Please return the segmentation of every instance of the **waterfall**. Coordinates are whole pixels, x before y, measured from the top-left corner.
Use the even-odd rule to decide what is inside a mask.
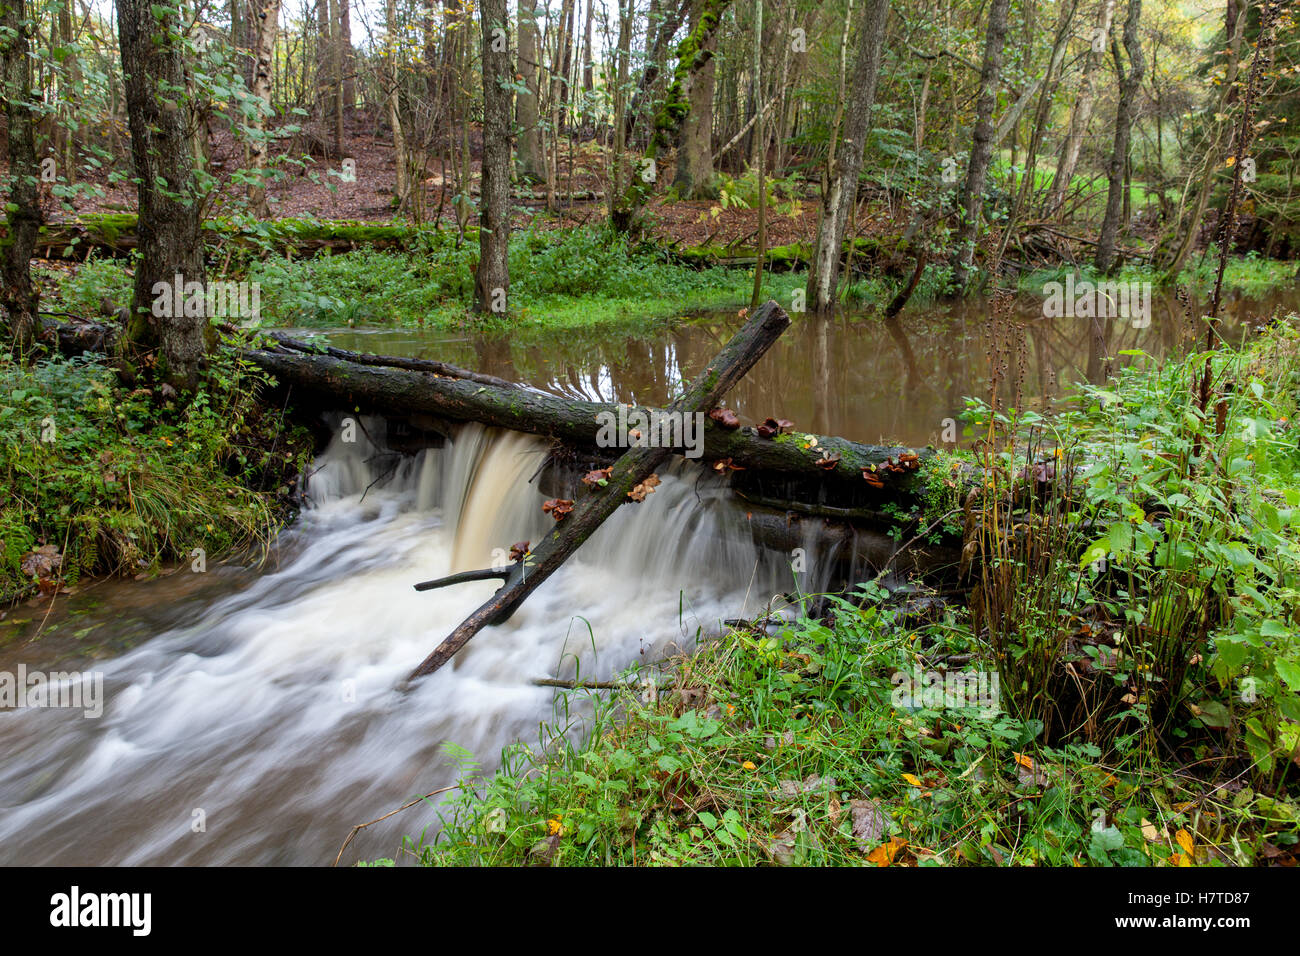
[[[642,503],[625,505],[504,624],[479,633],[449,667],[407,688],[403,677],[498,585],[488,580],[418,594],[411,586],[419,581],[491,563],[494,549],[540,539],[553,522],[539,507],[545,496],[529,483],[548,451],[543,439],[466,424],[443,446],[404,456],[389,449],[381,419],[338,417],[332,440],[309,470],[302,516],[276,543],[274,559],[265,569],[212,565],[202,579],[185,569],[159,580],[113,584],[99,606],[80,610],[79,624],[141,631],[141,641],[118,655],[74,665],[103,674],[106,705],[99,720],[55,708],[0,710],[0,863],[125,864],[316,864],[330,862],[350,828],[455,780],[456,768],[441,746],[450,740],[490,769],[504,745],[536,739],[539,723],[551,720],[554,691],[531,682],[549,676],[606,679],[633,664],[653,662],[717,631],[723,619],[757,612],[793,582],[787,560],[757,548],[716,474],[682,462],[661,468],[662,484]],[[400,835],[437,825],[433,808],[418,807],[363,832],[349,849],[350,859],[393,855]],[[40,667],[59,646],[57,633],[31,645],[15,641],[0,648],[0,671]]]

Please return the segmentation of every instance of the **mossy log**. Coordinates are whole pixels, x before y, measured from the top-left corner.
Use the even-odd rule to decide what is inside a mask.
[[[388,225],[360,222],[305,219],[286,219],[249,224],[227,219],[205,220],[202,230],[209,245],[226,247],[232,244],[252,249],[268,249],[281,253],[306,256],[322,253],[344,252],[362,248],[405,250],[416,247],[420,240],[437,232],[436,226]],[[48,223],[38,233],[35,253],[46,259],[83,260],[92,252],[102,256],[122,256],[131,253],[138,245],[137,216],[133,213],[87,215],[76,221]]]
[[[359,354],[335,348],[321,353],[281,336],[275,348],[245,350],[245,356],[289,388],[288,400],[297,407],[330,410],[353,408],[391,418],[426,416],[449,421],[469,421],[549,437],[580,450],[596,467],[611,462],[614,453],[596,443],[603,423],[619,413],[619,405],[576,400],[437,363]],[[730,476],[732,490],[759,503],[781,502],[780,507],[837,519],[879,522],[890,506],[909,506],[916,501],[916,472],[930,453],[901,447],[862,444],[833,436],[810,436],[799,433],[761,437],[755,427],[726,428],[706,417],[701,430],[700,463]],[[639,411],[648,419],[663,411],[643,406],[627,406],[628,421]],[[684,455],[684,446],[670,449]]]

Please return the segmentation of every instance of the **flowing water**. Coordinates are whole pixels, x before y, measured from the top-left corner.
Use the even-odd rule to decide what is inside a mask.
[[[779,563],[757,550],[717,482],[697,482],[694,466],[664,473],[664,483],[641,505],[622,509],[504,625],[482,631],[453,664],[411,688],[403,688],[404,676],[496,586],[485,581],[417,594],[414,582],[492,563],[492,548],[540,538],[550,519],[540,512],[541,495],[527,484],[547,446],[533,437],[466,425],[446,446],[401,459],[384,451],[382,420],[365,420],[354,444],[335,437],[309,480],[310,505],[277,545],[273,566],[258,571],[231,566],[196,574],[187,568],[154,582],[107,585],[70,599],[61,617],[51,615],[36,643],[13,642],[0,651],[0,672],[29,669],[102,671],[106,704],[98,720],[66,708],[0,711],[0,863],[115,864],[205,863],[306,864],[331,862],[349,828],[456,779],[455,764],[440,746],[450,740],[490,765],[507,742],[536,739],[540,721],[551,719],[554,690],[531,683],[545,677],[608,679],[636,661],[654,662],[742,611],[757,611],[782,585]],[[419,833],[436,815],[419,806],[362,834],[349,849],[348,860],[393,854],[402,833]],[[103,633],[141,637],[130,649],[97,647]],[[111,655],[96,661],[84,648]]]
[[[105,700],[102,717],[86,718],[79,709],[0,709],[0,864],[330,863],[350,829],[457,778],[456,758],[443,747],[450,740],[490,768],[503,745],[536,739],[541,723],[553,720],[554,691],[532,682],[548,676],[606,679],[637,662],[652,662],[716,629],[722,619],[756,612],[791,583],[787,558],[758,550],[719,483],[687,465],[661,472],[665,482],[643,504],[621,510],[503,626],[484,629],[449,667],[410,687],[403,677],[496,586],[488,581],[417,594],[414,582],[492,563],[492,549],[541,537],[548,523],[532,484],[546,445],[534,437],[464,426],[446,446],[403,457],[386,451],[383,422],[367,419],[353,444],[337,436],[315,463],[302,516],[278,541],[266,566],[210,565],[204,574],[182,568],[156,580],[98,582],[66,599],[17,607],[0,626],[0,674],[36,669],[101,673]],[[931,310],[896,323],[849,317],[800,320],[727,399],[750,421],[777,414],[804,429],[863,441],[934,442],[943,420],[960,414],[962,396],[984,394],[991,361],[1008,363],[1010,385],[1031,402],[1049,405],[1073,379],[1097,379],[1134,347],[1162,356],[1183,347],[1190,331],[1181,305],[1158,301],[1150,328],[1036,318],[1032,301],[995,323],[978,304]],[[702,368],[740,322],[733,315],[708,317],[645,337],[523,333],[502,340],[402,332],[338,332],[330,338],[345,347],[436,357],[580,398],[658,403]],[[400,838],[435,824],[436,812],[421,804],[360,833],[343,862],[393,855]],[[1247,335],[1289,300],[1233,300],[1227,335]]]

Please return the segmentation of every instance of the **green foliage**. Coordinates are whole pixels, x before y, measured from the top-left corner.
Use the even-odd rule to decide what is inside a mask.
[[[58,309],[82,317],[90,318],[102,314],[101,306],[105,301],[114,307],[130,304],[133,291],[133,278],[125,264],[118,260],[90,258],[70,274],[56,273],[51,276],[57,283],[55,300]],[[37,266],[34,270],[38,275],[41,270]]]
[[[161,400],[147,389],[127,390],[118,385],[114,371],[93,358],[54,359],[26,368],[0,358],[0,481],[7,493],[0,515],[0,593],[20,593],[33,583],[34,574],[22,567],[23,555],[44,544],[62,554],[60,573],[36,575],[49,581],[72,581],[85,574],[156,572],[164,561],[190,561],[194,548],[202,548],[207,559],[268,541],[277,523],[276,496],[306,460],[302,441],[293,442],[279,414],[257,405],[254,396],[266,381],[260,373],[230,358],[216,358],[208,383],[183,403]]]
[[[1300,724],[1300,631],[1295,614],[1300,583],[1300,455],[1291,429],[1300,379],[1300,338],[1286,326],[1244,353],[1223,351],[1160,363],[1146,359],[1123,370],[1113,386],[1083,386],[1079,403],[1049,424],[1032,415],[997,414],[975,402],[968,417],[987,424],[988,448],[1005,448],[982,459],[986,499],[978,537],[985,570],[972,606],[989,629],[1015,712],[1046,721],[1058,731],[1123,745],[1145,735],[1183,740],[1207,729],[1226,732],[1218,743],[1196,743],[1206,754],[1225,746],[1251,761],[1261,779],[1272,780],[1290,764]],[[1190,400],[1207,358],[1214,373],[1214,398],[1205,414]],[[1049,501],[1034,491],[1048,476],[1054,489]]]
[[[553,326],[588,325],[601,321],[674,316],[689,309],[733,305],[747,300],[753,274],[722,268],[696,269],[668,261],[660,251],[630,243],[626,238],[601,227],[557,231],[527,230],[512,234],[509,251],[511,284],[508,315],[484,320],[511,329],[527,323]],[[450,232],[423,235],[418,252],[363,250],[309,259],[274,257],[250,264],[248,279],[262,283],[262,312],[269,323],[316,326],[387,324],[450,328],[465,324],[472,299],[477,246],[456,243]],[[791,280],[777,277],[771,283],[783,289]]]
[[[851,602],[836,599],[833,626],[801,616],[772,634],[733,630],[675,663],[671,674],[629,673],[627,689],[599,696],[587,690],[561,693],[558,717],[536,746],[509,747],[497,772],[488,775],[465,759],[457,795],[441,806],[442,828],[432,839],[407,840],[403,853],[430,866],[608,865],[1152,865],[1223,859],[1205,845],[1211,828],[1224,838],[1229,860],[1250,863],[1260,836],[1285,843],[1295,840],[1295,806],[1283,800],[1276,821],[1265,820],[1254,792],[1234,798],[1207,789],[1203,803],[1187,799],[1199,783],[1172,778],[1138,751],[1103,766],[1099,749],[1085,743],[1046,747],[1034,741],[1042,727],[943,693],[899,697],[900,676],[925,665],[918,653],[943,654],[979,649],[963,615],[951,611],[927,626],[905,627],[879,587],[870,586]],[[581,744],[571,740],[579,726],[587,732]]]

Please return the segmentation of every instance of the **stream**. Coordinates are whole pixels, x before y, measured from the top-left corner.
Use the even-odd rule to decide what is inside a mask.
[[[608,679],[636,662],[652,663],[718,630],[721,620],[756,613],[793,584],[787,555],[766,553],[750,542],[742,513],[713,474],[681,462],[660,473],[664,483],[641,505],[622,508],[504,625],[483,630],[450,666],[411,687],[403,679],[497,584],[480,582],[417,594],[415,582],[492,564],[493,549],[540,538],[551,521],[539,508],[544,496],[528,483],[547,452],[542,439],[465,424],[443,446],[402,457],[386,450],[383,420],[364,418],[351,444],[338,429],[312,467],[300,518],[280,535],[264,565],[211,562],[202,574],[183,566],[151,580],[89,581],[69,597],[17,606],[0,623],[0,671],[89,672],[103,677],[103,713],[93,718],[74,708],[33,707],[0,709],[0,864],[331,864],[350,829],[456,780],[466,752],[489,771],[508,743],[536,740],[543,725],[556,723],[555,690],[532,683],[541,677]],[[785,416],[800,430],[916,445],[936,442],[944,421],[962,412],[962,396],[986,394],[991,363],[1006,363],[1005,380],[1027,405],[1048,406],[1075,380],[1100,378],[1132,348],[1163,356],[1185,347],[1194,331],[1177,302],[1157,299],[1150,327],[1041,317],[1039,300],[1022,301],[995,320],[982,302],[917,310],[895,323],[851,315],[797,322],[726,400],[746,421]],[[506,340],[404,331],[337,330],[328,336],[339,347],[433,357],[575,397],[659,404],[715,354],[742,319],[727,314],[703,316],[651,335],[522,332]],[[421,804],[359,833],[340,862],[393,856],[403,834],[434,833],[436,810]],[[1280,307],[1300,307],[1300,291],[1227,303],[1224,337],[1249,335]],[[801,587],[814,592],[820,582],[814,548]]]

